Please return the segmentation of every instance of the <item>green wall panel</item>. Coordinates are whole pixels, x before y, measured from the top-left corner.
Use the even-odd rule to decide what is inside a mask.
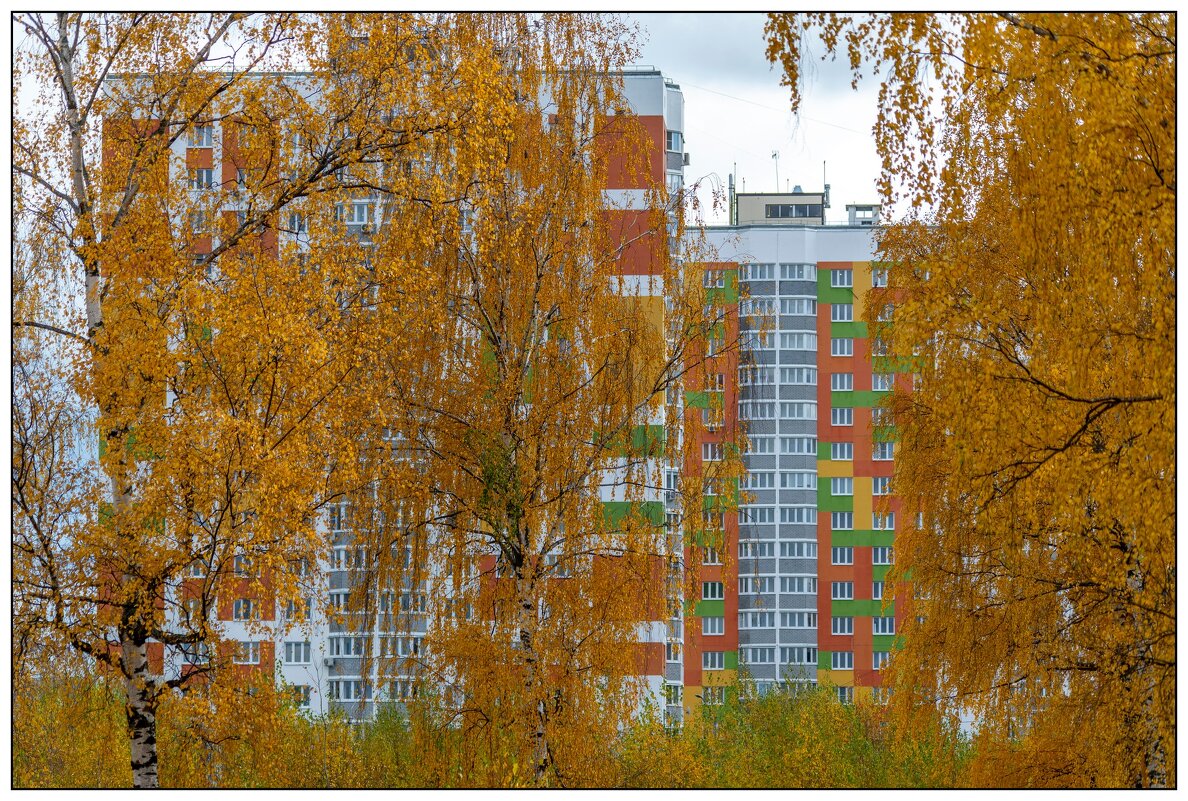
[[[832,545],[837,546],[889,546],[893,544],[894,532],[889,530],[841,530],[832,532]]]

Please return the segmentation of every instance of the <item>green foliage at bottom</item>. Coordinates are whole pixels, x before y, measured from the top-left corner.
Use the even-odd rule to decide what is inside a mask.
[[[566,784],[633,788],[698,787],[949,787],[964,785],[971,758],[969,746],[935,715],[916,712],[908,725],[899,724],[886,706],[840,704],[830,688],[813,688],[740,699],[740,692],[727,693],[727,703],[693,712],[681,730],[666,729],[652,718],[626,731],[591,777],[569,776]],[[282,693],[260,685],[213,697],[200,691],[166,702],[159,717],[160,778],[163,787],[274,787],[379,788],[522,786],[530,779],[501,753],[512,751],[511,744],[492,741],[480,750],[459,729],[440,724],[428,702],[414,706],[411,717],[392,711],[371,724],[353,725],[339,717],[309,718],[297,712]],[[131,783],[120,686],[90,677],[23,682],[14,697],[13,787],[126,787]]]

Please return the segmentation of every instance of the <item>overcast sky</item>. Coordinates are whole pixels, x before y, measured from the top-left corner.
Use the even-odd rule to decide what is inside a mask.
[[[795,118],[789,110],[789,91],[780,85],[781,71],[769,65],[765,59],[764,14],[647,13],[626,15],[640,25],[642,53],[638,63],[655,66],[679,84],[685,99],[685,148],[691,159],[686,171],[686,183],[702,182],[701,199],[706,223],[726,223],[726,209],[710,209],[710,186],[719,183],[724,193],[728,175],[736,169],[737,191],[777,191],[777,163],[771,153],[778,150],[778,187],[781,192],[800,184],[804,191],[820,191],[827,180],[831,187],[831,207],[827,214],[828,223],[846,220],[845,204],[878,202],[875,182],[880,169],[872,136],[878,86],[866,76],[856,92],[850,88],[849,65],[815,59],[806,69],[808,82],[800,113]]]

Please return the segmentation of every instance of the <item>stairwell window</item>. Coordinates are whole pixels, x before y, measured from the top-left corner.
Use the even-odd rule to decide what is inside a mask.
[[[853,616],[833,616],[831,623],[831,630],[833,635],[846,636],[853,634]]]
[[[847,288],[853,286],[853,273],[852,269],[831,269],[831,280],[830,285],[834,288]]]
[[[895,621],[894,617],[889,616],[887,617],[876,617],[872,618],[872,630],[874,635],[891,635],[895,634]]]
[[[853,391],[853,373],[831,373],[831,391]]]
[[[256,610],[255,605],[251,599],[236,599],[233,603],[233,612],[232,616],[234,620],[253,620],[256,616]]]
[[[309,664],[311,661],[311,643],[308,641],[285,641],[284,662],[287,664]]]
[[[831,599],[836,600],[853,600],[853,582],[831,582]]]
[[[724,635],[724,617],[720,616],[707,616],[702,618],[702,631],[703,635],[712,636]]]
[[[853,461],[853,443],[843,442],[845,443],[830,443],[831,453],[830,458],[834,461]]]
[[[831,548],[831,563],[834,565],[853,565],[853,546],[835,546]]]
[[[838,303],[831,305],[831,322],[853,322],[853,304]]]
[[[888,461],[894,458],[894,442],[882,442],[880,443],[875,443],[873,448],[872,459],[878,461]]]
[[[721,651],[704,651],[702,654],[703,670],[723,670],[725,667],[725,652]]]
[[[835,670],[853,670],[853,652],[839,651],[831,653],[831,667]]]
[[[853,407],[836,407],[831,409],[831,424],[834,426],[853,426]]]
[[[853,356],[853,338],[845,337],[836,337],[831,339],[831,355],[835,357],[846,357]]]

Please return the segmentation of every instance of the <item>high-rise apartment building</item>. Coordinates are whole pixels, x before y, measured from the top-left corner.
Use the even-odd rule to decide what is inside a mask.
[[[880,670],[889,657],[898,627],[894,609],[883,607],[884,579],[891,561],[895,523],[895,503],[886,504],[895,444],[873,427],[879,423],[877,404],[897,377],[878,361],[879,344],[870,338],[862,317],[873,290],[885,285],[885,273],[875,265],[871,229],[865,226],[799,224],[777,217],[753,224],[712,228],[707,233],[721,260],[738,265],[741,344],[738,368],[738,415],[748,438],[735,558],[737,590],[737,660],[762,693],[778,682],[828,682],[836,686],[840,699],[851,700],[856,689],[880,687]],[[755,196],[755,208],[787,198]]]

